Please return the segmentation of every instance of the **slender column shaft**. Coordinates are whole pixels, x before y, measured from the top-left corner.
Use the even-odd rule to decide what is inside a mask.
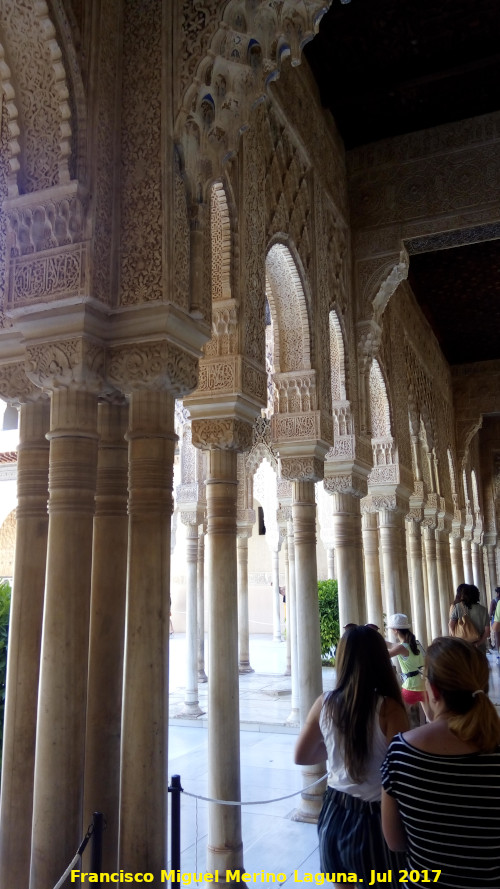
[[[198,524],[191,523],[186,525],[186,686],[183,706],[179,715],[191,718],[196,718],[203,713],[199,705],[198,688],[198,635],[197,602],[198,547]]]
[[[454,536],[453,533],[450,537],[450,552],[453,592],[454,594],[459,585],[464,582],[464,570],[462,554],[462,541],[460,536]]]
[[[97,397],[86,392],[70,389],[53,391],[51,398],[49,493],[49,520],[47,562],[37,726],[30,889],[55,885],[81,841],[83,822],[83,782],[84,764],[93,520],[96,483],[97,451]]]
[[[377,517],[377,512],[365,512],[362,517],[362,536],[365,573],[366,607],[367,622],[372,623],[383,629],[383,609],[380,577]]]
[[[495,552],[496,546],[489,543],[486,547],[490,593],[490,600],[494,595],[497,582]]]
[[[49,426],[49,400],[21,406],[20,414],[17,480],[18,496],[14,574],[14,586],[11,604],[4,723],[3,760],[0,805],[0,887],[26,887],[29,881],[37,705],[48,526],[47,502],[48,498],[49,446],[46,436]]]
[[[412,575],[412,619],[414,632],[417,637],[425,646],[428,641],[425,601],[424,574],[422,560],[422,545],[420,524],[411,520],[408,524],[408,530],[409,552]]]
[[[282,642],[281,631],[280,598],[279,589],[279,551],[275,550],[272,554],[273,580],[273,641],[278,642]]]
[[[441,632],[443,636],[448,634],[449,611],[451,603],[454,597],[451,585],[451,568],[450,559],[449,536],[446,531],[436,531],[436,552],[440,606],[441,618]]]
[[[288,724],[298,725],[300,721],[300,694],[298,648],[297,619],[297,605],[295,559],[293,521],[287,521],[287,537],[289,560],[289,586],[287,592],[287,612],[291,651],[291,711],[287,719]]]
[[[129,541],[122,732],[119,862],[124,871],[151,872],[156,876],[153,886],[160,886],[160,874],[167,857],[167,791],[168,675],[170,552],[174,447],[174,401],[167,392],[141,390],[131,394],[128,437],[129,443]]]
[[[474,580],[472,564],[471,541],[464,537],[462,540],[462,551],[465,583],[470,584],[474,584]]]
[[[209,466],[207,482],[207,575],[210,599],[209,626],[209,694],[208,701],[209,721],[208,744],[209,774],[209,794],[211,798],[237,801],[241,799],[239,731],[239,702],[236,523],[237,501],[237,452],[213,449],[209,453]],[[209,804],[209,819],[207,867],[210,873],[243,868],[243,853],[241,829],[241,812],[239,807]]]
[[[471,543],[472,571],[473,573],[473,582],[477,587],[481,594],[481,601],[485,600],[485,593],[484,572],[482,560],[482,548],[477,542],[473,541]]]
[[[328,579],[336,579],[335,551],[334,547],[327,547],[327,573]]]
[[[337,569],[339,608],[340,624],[341,628],[350,622],[359,623],[364,611],[364,589],[361,521],[360,504],[359,499],[350,494],[343,494],[335,492],[333,496],[333,531],[334,535]]]
[[[383,509],[379,510],[379,528],[380,546],[383,566],[384,588],[384,597],[387,610],[387,615],[408,610],[409,600],[408,580],[406,565],[406,560],[403,556],[403,515],[398,510]]]
[[[238,583],[238,626],[239,648],[239,673],[245,673],[254,672],[250,664],[249,647],[249,621],[248,598],[248,537],[246,535],[239,535],[237,539],[237,561]]]
[[[104,813],[106,820],[106,841],[103,846],[103,869],[108,872],[116,869],[118,857],[118,843],[121,709],[123,676],[123,641],[124,637],[128,523],[127,508],[128,454],[125,438],[129,407],[102,403],[98,409],[99,444],[97,469],[96,512],[94,521],[88,688],[85,764],[84,818],[86,824],[91,823],[94,810]]]
[[[422,562],[423,580],[425,604],[427,638],[430,642],[432,640],[431,613],[428,580],[427,560],[425,542],[425,529],[424,530],[421,525],[421,552]]]
[[[207,676],[205,670],[205,603],[204,588],[205,560],[204,551],[205,553],[204,533],[200,533],[198,540],[198,606],[197,610],[198,630],[198,657],[197,661],[198,671],[198,682],[203,683],[207,682]]]
[[[424,540],[426,560],[428,593],[431,633],[432,638],[441,635],[441,616],[436,550],[436,542],[433,528],[425,527]]]
[[[284,601],[285,619],[286,649],[286,664],[284,674],[288,676],[291,675],[291,640],[288,609],[288,594],[290,583],[289,558],[288,551],[288,543],[286,539],[284,548],[285,564],[285,597]]]
[[[317,579],[316,548],[316,511],[314,483],[294,481],[292,485],[293,492],[292,509],[294,530],[298,642],[298,655],[300,683],[300,718],[303,725],[313,703],[322,692],[321,652]],[[299,813],[295,816],[303,820],[316,821],[320,810],[324,787],[320,784],[310,790],[302,794]],[[302,771],[304,786],[307,786],[325,772],[325,763],[304,767]]]

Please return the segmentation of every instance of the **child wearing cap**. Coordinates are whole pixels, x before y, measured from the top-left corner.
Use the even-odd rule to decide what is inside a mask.
[[[393,631],[397,641],[392,645],[389,641],[387,644],[390,657],[397,657],[399,662],[403,679],[402,690],[402,697],[408,708],[420,703],[427,719],[429,718],[426,707],[426,696],[423,672],[425,652],[411,631],[408,616],[399,612],[390,616],[388,620],[388,628]]]

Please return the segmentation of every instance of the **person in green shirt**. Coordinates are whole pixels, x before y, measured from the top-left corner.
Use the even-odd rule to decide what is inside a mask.
[[[387,642],[389,656],[398,658],[403,680],[401,692],[403,699],[408,708],[420,703],[427,719],[429,719],[427,708],[427,702],[423,672],[425,652],[421,644],[412,633],[407,615],[401,613],[397,613],[390,616],[388,620],[388,628],[394,635],[395,639],[394,643]]]

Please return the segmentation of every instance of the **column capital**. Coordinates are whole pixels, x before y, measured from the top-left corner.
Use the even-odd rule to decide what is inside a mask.
[[[252,443],[252,425],[244,420],[232,417],[192,420],[192,442],[195,447],[211,450],[213,449],[220,450],[247,451],[251,449]]]
[[[325,490],[332,494],[350,495],[358,499],[366,497],[368,490],[367,479],[368,473],[362,466],[359,471],[354,465],[350,472],[340,473],[329,476],[324,479],[324,484]]]
[[[0,364],[0,394],[2,398],[10,403],[27,403],[35,401],[41,398],[47,398],[47,394],[28,377],[26,371],[26,365],[24,360],[20,361],[9,362],[11,363]]]
[[[26,348],[26,376],[39,388],[51,390],[66,388],[84,389],[95,394],[100,394],[105,388],[105,350],[102,344],[87,336],[78,336],[55,342],[28,344]]]
[[[107,378],[112,385],[126,394],[139,390],[167,390],[172,397],[179,398],[192,391],[196,386],[198,378],[198,359],[169,341],[166,337],[152,341],[128,343],[110,347],[107,354]]]

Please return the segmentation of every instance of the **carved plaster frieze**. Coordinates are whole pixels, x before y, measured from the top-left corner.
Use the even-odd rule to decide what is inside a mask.
[[[179,398],[193,391],[196,387],[198,379],[198,363],[196,358],[164,339],[156,342],[147,341],[143,343],[122,345],[109,348],[107,356],[107,378],[115,387],[128,394],[134,390],[145,389],[167,389],[174,397]]]
[[[303,457],[280,457],[280,471],[283,478],[293,481],[311,481],[315,482],[319,481],[323,478],[324,466],[324,461],[313,456],[304,455]]]
[[[294,414],[276,414],[271,417],[271,422],[272,438],[275,443],[285,440],[308,439],[321,438],[321,415],[319,411],[314,412]]]
[[[7,307],[9,311],[62,299],[79,299],[89,296],[89,271],[90,257],[87,244],[82,243],[27,256],[13,257],[10,262],[8,273]]]
[[[105,388],[105,350],[103,346],[85,337],[77,337],[57,342],[26,346],[26,375],[35,385],[48,390],[73,387],[81,388],[98,394]]]
[[[20,403],[35,401],[42,397],[46,397],[46,395],[39,386],[34,383],[32,379],[27,376],[26,369],[26,363],[23,361],[6,364],[0,364],[0,394],[4,400],[9,402]]]
[[[392,484],[398,484],[400,480],[399,467],[398,463],[392,465],[378,466],[374,466],[370,473],[368,480],[369,485],[372,486]]]
[[[252,428],[250,424],[236,418],[225,418],[219,419],[192,420],[192,441],[194,446],[206,449],[214,448],[226,450],[249,451],[252,445]]]
[[[212,392],[222,393],[226,392],[230,393],[241,392],[251,397],[264,407],[267,397],[267,381],[265,371],[256,367],[239,355],[231,355],[224,358],[218,357],[210,359],[205,358],[200,361],[198,386],[195,394],[206,394]]]

